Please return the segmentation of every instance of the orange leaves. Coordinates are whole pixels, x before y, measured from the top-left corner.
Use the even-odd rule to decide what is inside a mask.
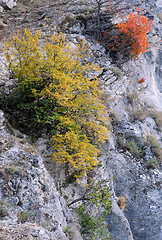
[[[129,57],[130,56],[134,58],[137,58],[140,54],[141,53],[145,53],[147,48],[149,44],[147,38],[147,33],[151,31],[153,23],[153,21],[152,20],[148,20],[147,18],[142,11],[143,10],[136,8],[137,12],[136,13],[132,12],[127,16],[127,18],[126,22],[116,24],[116,28],[114,28],[111,32],[111,33],[106,32],[102,32],[101,34],[101,38],[104,43],[104,45],[111,49],[114,53],[117,52],[122,55],[122,54]]]
[[[146,79],[144,77],[142,78],[136,82],[139,84],[140,84],[146,81]]]
[[[149,44],[147,40],[147,33],[151,31],[151,28],[153,24],[153,22],[152,20],[148,20],[146,16],[145,17],[143,12],[142,14],[142,11],[138,9],[138,12],[135,14],[132,12],[129,14],[128,19],[125,23],[120,23],[115,26],[118,28],[120,34],[123,34],[128,36],[130,45],[131,47],[131,56],[134,58],[138,57],[141,52],[143,53],[146,52],[146,49]],[[121,42],[123,43],[120,43],[120,46],[125,45],[125,42]]]

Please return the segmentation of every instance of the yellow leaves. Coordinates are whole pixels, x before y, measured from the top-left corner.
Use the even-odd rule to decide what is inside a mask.
[[[40,53],[39,39],[40,33],[38,30],[35,34],[35,35],[30,31],[26,29],[24,31],[24,35],[21,35],[18,31],[18,33],[14,35],[10,41],[5,43],[6,49],[6,54],[7,60],[9,60],[13,62],[10,64],[10,68],[13,72],[15,77],[19,79],[20,83],[21,82],[23,81],[21,80],[26,78],[26,80],[32,79],[31,80],[35,77],[37,70],[41,65],[42,55],[42,53]],[[22,84],[23,86],[25,85],[25,79]]]
[[[59,157],[58,160],[61,163],[69,162],[73,167],[77,169],[82,170],[82,176],[88,170],[89,170],[96,166],[98,162],[97,160],[97,156],[99,151],[95,146],[90,143],[86,135],[76,131],[69,131],[64,135],[58,134],[52,137],[53,145],[54,143],[54,148],[55,152],[53,153],[52,157]]]
[[[107,139],[109,131],[105,126],[108,120],[106,109],[101,100],[101,92],[98,87],[98,81],[96,77],[91,81],[88,77],[89,72],[99,71],[98,67],[91,63],[92,59],[91,53],[88,46],[84,40],[79,43],[75,49],[72,49],[70,44],[67,40],[65,35],[61,33],[55,33],[50,38],[46,38],[44,46],[40,45],[40,31],[33,34],[30,30],[24,29],[24,36],[19,33],[13,36],[9,43],[6,43],[6,56],[8,60],[13,59],[10,69],[19,80],[19,85],[18,87],[26,98],[26,102],[32,98],[36,108],[35,116],[37,121],[50,124],[54,129],[55,133],[52,138],[53,152],[52,159],[61,163],[69,163],[77,170],[81,172],[79,176],[84,175],[89,170],[96,166],[99,146]],[[46,115],[50,112],[50,116]]]

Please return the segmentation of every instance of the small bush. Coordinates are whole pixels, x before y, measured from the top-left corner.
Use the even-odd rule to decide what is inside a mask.
[[[7,205],[2,201],[0,201],[0,218],[4,218],[4,217],[8,216],[8,214]]]
[[[113,73],[114,74],[119,78],[123,75],[123,73],[120,68],[116,67],[112,67],[114,68],[111,68],[111,70]]]
[[[31,211],[25,210],[27,211],[22,211],[18,213],[17,214],[18,222],[20,223],[24,223],[29,221],[33,221],[33,220],[35,216],[33,212]]]
[[[132,139],[133,140],[129,139],[124,138],[126,137],[118,136],[117,138],[117,142],[120,148],[122,148],[124,151],[127,150],[135,157],[140,158],[144,156],[145,151],[143,149],[142,145],[139,141]]]
[[[111,236],[105,223],[106,221],[106,216],[111,210],[111,206],[112,204],[110,199],[111,197],[109,190],[109,188],[106,184],[108,180],[104,180],[98,181],[96,184],[90,177],[89,181],[89,185],[87,187],[83,196],[77,199],[76,199],[67,206],[69,206],[80,201],[84,202],[74,209],[78,213],[79,220],[81,227],[81,233],[83,237],[83,239],[88,240],[90,239],[95,240],[95,239],[106,240],[111,239]],[[91,211],[87,210],[91,208]],[[99,210],[96,209],[101,209]]]
[[[155,121],[157,126],[160,128],[162,128],[162,112],[154,111],[150,111],[149,116],[155,120],[153,121]]]
[[[127,95],[127,101],[128,103],[127,110],[129,114],[130,121],[133,122],[137,120],[143,121],[148,115],[148,111],[147,108],[146,103],[140,101],[137,90],[132,92],[128,92]]]
[[[126,205],[125,202],[126,204],[126,200],[125,196],[120,196],[122,197],[119,197],[118,201],[118,205],[120,209],[124,210],[124,209]]]
[[[127,110],[129,114],[129,118],[131,122],[135,122],[137,120],[141,121],[145,120],[148,115],[148,113],[147,109],[145,105],[141,105],[139,104],[135,106],[135,107],[131,105],[129,105],[127,106]]]
[[[93,15],[89,16],[88,21],[89,26],[86,30],[86,32],[95,37],[106,49],[110,54],[110,56],[120,67],[122,62],[126,62],[131,58],[136,58],[142,53],[146,52],[147,48],[149,44],[147,38],[147,33],[151,31],[153,23],[153,21],[148,19],[144,14],[141,9],[135,8],[137,9],[126,16],[126,11],[128,7],[124,0],[118,1],[112,1],[96,0],[97,16]],[[121,19],[125,19],[120,23],[113,25],[114,19],[117,15]]]
[[[0,218],[2,218],[8,215],[8,212],[5,206],[0,206]]]
[[[17,174],[19,174],[20,169],[16,166],[12,165],[6,168],[5,169],[6,174],[12,175]]]
[[[77,209],[76,207],[76,211],[79,217],[80,217],[81,231],[82,235],[83,233],[86,234],[92,234],[93,231],[95,231],[97,223],[95,220],[95,218],[91,216],[90,215],[86,210],[86,207],[82,205],[80,205]]]
[[[117,29],[118,29],[119,33],[113,34],[115,35],[111,37],[111,42],[108,46],[113,50],[117,51],[118,49],[119,53],[124,47],[126,50],[130,49],[130,53],[133,58],[137,58],[140,54],[146,52],[146,49],[149,44],[147,40],[147,33],[151,31],[151,28],[153,24],[153,20],[148,20],[147,18],[142,11],[137,9],[137,13],[131,12],[127,18],[127,21],[124,23],[120,23],[116,25]]]
[[[137,102],[138,100],[139,102],[139,98],[138,95],[139,95],[137,91],[133,91],[133,92],[128,91],[127,94],[126,98],[127,96],[127,100],[128,104],[132,104],[131,105]]]
[[[23,211],[17,214],[18,222],[23,223],[27,222],[28,220],[29,222],[30,217],[29,213],[27,211]]]
[[[112,125],[118,125],[119,121],[119,119],[118,115],[114,112],[110,112],[109,116],[110,118],[110,122],[111,120]]]
[[[157,159],[160,164],[162,161],[162,149],[156,138],[151,135],[149,135],[148,134],[147,139],[145,143],[145,145],[150,146],[151,150]]]
[[[159,163],[156,158],[152,158],[150,159],[146,162],[147,169],[148,168],[150,168],[155,169],[159,167]]]
[[[83,237],[83,239],[87,240],[91,239],[93,240],[97,239],[104,240],[112,239],[112,237],[109,232],[107,227],[104,222],[103,219],[105,216],[95,217],[89,212],[88,211],[84,205],[80,205],[77,209],[76,207],[76,211],[79,217],[79,221],[81,226],[81,230],[80,230]]]

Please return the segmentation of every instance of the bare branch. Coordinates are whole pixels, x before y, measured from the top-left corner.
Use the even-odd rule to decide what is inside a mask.
[[[77,199],[76,199],[67,205],[68,207],[75,203],[79,202],[80,201],[86,201],[91,199],[89,198],[85,198],[85,196],[83,196],[81,197]]]

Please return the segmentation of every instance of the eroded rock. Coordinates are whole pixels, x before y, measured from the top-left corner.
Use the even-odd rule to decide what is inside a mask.
[[[0,5],[6,10],[12,10],[16,5],[16,1],[18,0],[0,0]]]

